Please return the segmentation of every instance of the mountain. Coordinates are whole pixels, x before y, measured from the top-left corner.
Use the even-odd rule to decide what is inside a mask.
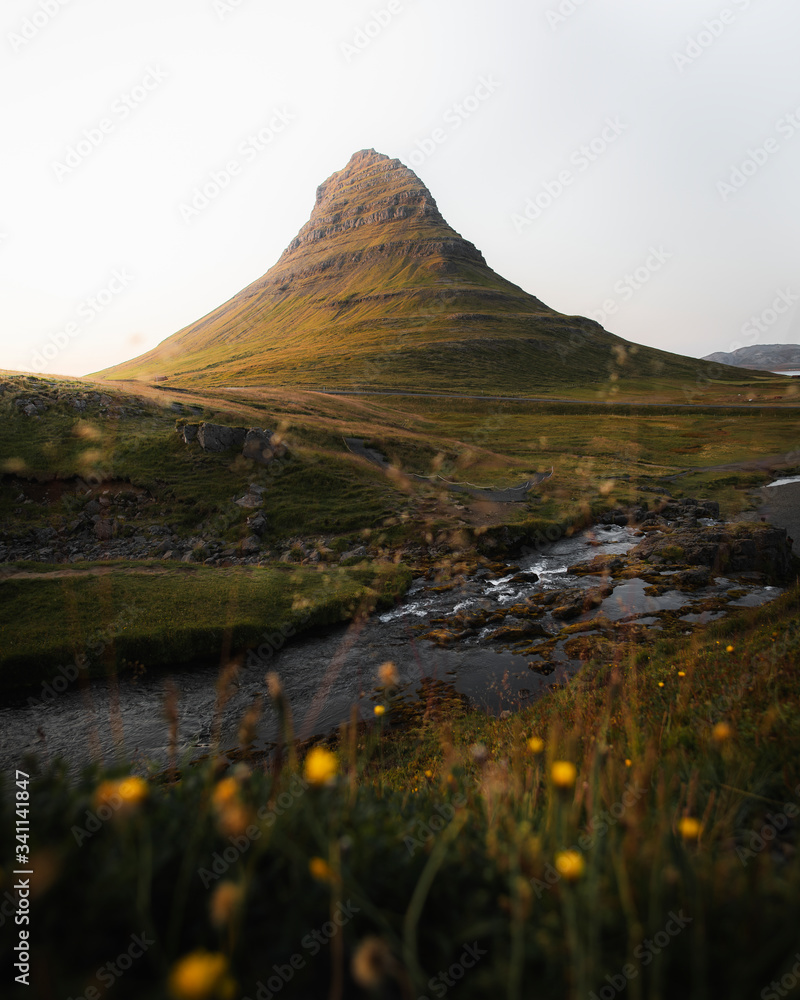
[[[477,248],[448,225],[421,179],[401,162],[371,150],[362,150],[318,188],[310,219],[267,273],[203,318],[174,334],[148,353],[97,374],[100,379],[167,379],[173,384],[298,386],[308,388],[382,388],[534,395],[549,388],[603,383],[624,378],[695,381],[709,367],[698,361],[633,344],[611,334],[591,319],[561,314],[493,271]]]
[[[784,344],[756,345],[739,348],[731,353],[717,352],[706,356],[703,360],[749,369],[771,371],[800,370],[800,345]]]

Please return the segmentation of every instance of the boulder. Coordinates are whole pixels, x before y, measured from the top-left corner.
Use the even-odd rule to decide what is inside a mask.
[[[248,517],[246,523],[252,534],[259,536],[263,535],[266,531],[268,526],[267,521],[263,513],[258,513],[258,514]]]
[[[673,566],[682,569],[689,567],[707,567],[715,574],[762,572],[772,579],[786,579],[791,573],[792,557],[785,530],[762,524],[743,523],[679,529],[665,535],[660,533],[649,535],[628,553],[628,559],[647,560],[656,565]]]
[[[179,434],[181,432],[184,443],[189,443],[193,441],[197,438],[200,424],[186,424],[181,428],[179,428]]]
[[[260,539],[255,535],[250,535],[244,539],[241,545],[241,551],[243,555],[250,555],[258,553],[260,551],[261,545]]]
[[[114,522],[110,519],[104,519],[102,518],[97,520],[94,526],[94,531],[95,535],[99,541],[110,541],[114,536]]]
[[[247,432],[244,442],[242,453],[245,458],[250,459],[261,465],[269,465],[274,459],[275,455],[270,443],[272,436],[271,432],[251,427]]]
[[[247,428],[237,427],[231,427],[205,422],[200,424],[197,433],[197,439],[202,449],[207,451],[218,452],[241,447],[244,443],[247,432]]]

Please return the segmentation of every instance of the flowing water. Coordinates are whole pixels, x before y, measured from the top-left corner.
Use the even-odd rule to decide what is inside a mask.
[[[560,641],[554,649],[548,677],[533,670],[530,657],[497,648],[481,634],[446,649],[420,638],[432,621],[467,609],[490,610],[519,603],[536,592],[597,586],[599,578],[569,575],[568,566],[600,554],[622,554],[636,544],[642,534],[626,527],[601,527],[555,543],[517,563],[519,567],[496,579],[472,578],[451,590],[438,590],[418,579],[400,604],[361,623],[331,628],[293,641],[269,659],[250,658],[225,686],[225,704],[218,703],[219,668],[205,666],[111,682],[95,679],[81,687],[79,681],[54,697],[25,697],[0,710],[0,764],[17,766],[27,751],[67,758],[74,769],[95,760],[168,760],[168,726],[165,718],[166,686],[170,681],[177,691],[178,752],[196,758],[217,744],[224,751],[237,746],[241,718],[259,695],[263,696],[263,713],[257,727],[256,748],[268,748],[278,735],[278,721],[266,692],[265,671],[277,671],[291,706],[295,730],[300,737],[326,733],[350,717],[354,705],[361,718],[373,718],[377,666],[390,659],[396,664],[404,696],[411,698],[430,687],[468,698],[472,705],[493,713],[516,709],[554,683],[565,683],[582,665],[567,656]],[[656,611],[685,608],[685,622],[708,621],[718,615],[692,611],[694,605],[733,586],[730,581],[718,579],[714,586],[689,594],[672,589],[654,598],[646,595],[644,580],[621,581],[597,609],[578,618],[579,623],[601,613],[611,621],[659,626]],[[732,604],[758,604],[778,595],[778,588],[749,586]],[[546,613],[539,621],[554,635],[564,626]],[[520,579],[520,571],[538,574],[538,581]]]

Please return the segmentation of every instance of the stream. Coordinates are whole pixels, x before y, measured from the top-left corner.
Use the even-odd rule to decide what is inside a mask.
[[[554,590],[597,587],[600,577],[570,575],[567,567],[596,555],[625,553],[643,537],[635,528],[605,525],[556,542],[512,565],[505,575],[477,575],[445,591],[419,578],[396,608],[377,613],[360,624],[337,626],[294,640],[270,658],[242,665],[227,687],[227,701],[217,705],[218,667],[208,666],[182,669],[173,673],[71,684],[64,692],[32,705],[29,694],[0,710],[0,761],[6,768],[18,766],[26,752],[35,751],[45,758],[64,756],[73,770],[93,762],[133,761],[136,768],[148,760],[167,763],[169,737],[164,705],[168,679],[177,688],[178,759],[194,759],[212,750],[217,732],[221,751],[236,749],[241,718],[258,695],[263,695],[263,711],[256,730],[255,749],[268,749],[278,736],[277,717],[266,691],[265,673],[277,671],[291,706],[296,734],[302,738],[329,732],[350,717],[354,705],[362,719],[374,719],[376,670],[387,659],[396,664],[402,697],[415,700],[423,689],[466,698],[472,706],[494,714],[519,708],[554,684],[565,684],[583,664],[567,655],[562,640],[554,646],[545,672],[532,659],[486,639],[487,630],[447,648],[421,638],[434,620],[465,611],[493,611]],[[688,593],[670,589],[655,597],[646,595],[644,580],[616,580],[613,592],[595,609],[582,613],[576,623],[587,622],[600,613],[610,622],[659,628],[658,611],[682,611],[688,629],[725,613],[698,610],[695,606],[738,587],[726,601],[729,607],[758,605],[782,593],[778,587],[736,584],[718,577],[712,586]],[[565,624],[550,617],[551,605],[539,620],[548,634],[556,636]]]

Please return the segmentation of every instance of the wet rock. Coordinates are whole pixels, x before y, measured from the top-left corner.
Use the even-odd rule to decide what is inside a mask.
[[[493,642],[498,641],[513,642],[526,640],[535,637],[545,637],[549,634],[538,622],[523,621],[525,622],[516,622],[504,625],[488,634],[485,639]]]
[[[708,586],[711,580],[711,570],[705,567],[691,567],[691,568],[677,572],[669,578],[669,586],[683,590],[691,590]]]
[[[573,591],[561,596],[563,600],[566,595],[568,600],[552,611],[552,618],[564,621],[571,620],[590,610],[599,606],[605,598],[613,592],[613,588],[609,585],[603,585],[576,593]]]
[[[617,555],[597,555],[591,561],[577,563],[568,567],[568,573],[572,575],[598,575],[602,576],[617,572],[623,569],[625,565],[625,559]]]
[[[555,671],[556,667],[555,665],[547,661],[538,662],[536,661],[532,661],[527,664],[529,669],[543,676],[549,676]]]
[[[768,525],[743,523],[709,527],[680,528],[667,534],[650,534],[629,552],[629,558],[635,560],[647,560],[654,565],[673,566],[683,569],[696,566],[706,566],[717,575],[757,571],[777,580],[786,579],[791,573],[792,558],[785,530],[774,528]]]

